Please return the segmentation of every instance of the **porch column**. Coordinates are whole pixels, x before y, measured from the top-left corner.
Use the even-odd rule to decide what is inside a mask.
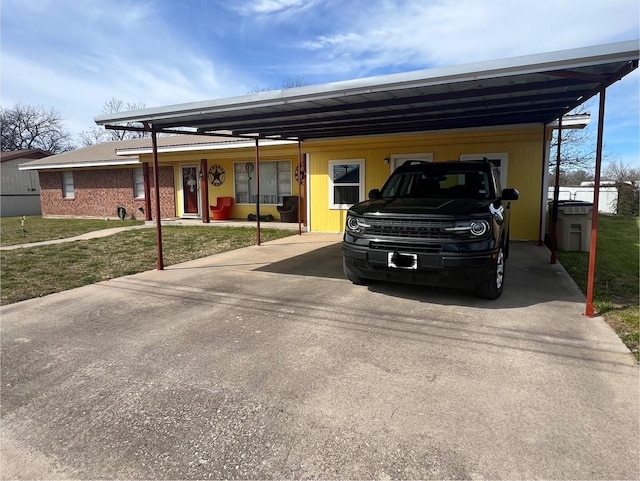
[[[203,211],[202,215],[203,223],[210,223],[209,206],[208,180],[207,171],[207,159],[201,159],[200,171],[201,185],[201,192],[202,202],[201,202]]]
[[[157,236],[157,250],[158,254],[157,267],[159,271],[164,269],[163,259],[162,238],[161,221],[160,198],[159,165],[156,129],[152,125],[151,130],[152,144],[154,167],[155,196],[156,212]]]

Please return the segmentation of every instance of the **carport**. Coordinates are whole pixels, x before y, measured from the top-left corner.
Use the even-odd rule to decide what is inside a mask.
[[[554,121],[561,130],[563,116],[592,97],[599,95],[599,106],[595,184],[600,184],[606,88],[638,68],[638,41],[617,43],[444,68],[440,68],[282,90],[98,116],[95,122],[109,129],[149,131],[152,137],[155,182],[158,186],[158,153],[156,139],[158,133],[203,135],[253,139],[255,143],[256,163],[259,168],[261,139],[298,142],[298,170],[303,173],[302,142],[313,140],[517,125],[539,125],[545,127],[540,142],[546,147]],[[593,296],[598,222],[598,189],[595,189],[593,213],[586,314],[594,316]],[[158,241],[158,270],[163,269],[159,190],[155,189]],[[540,180],[543,193],[540,208],[540,244],[544,234],[544,221],[546,206],[546,178]],[[260,208],[257,204],[258,245],[260,241]],[[542,155],[543,173],[547,172],[549,158]],[[207,195],[207,178],[203,178],[203,195]],[[557,204],[553,209],[552,226],[557,218]]]

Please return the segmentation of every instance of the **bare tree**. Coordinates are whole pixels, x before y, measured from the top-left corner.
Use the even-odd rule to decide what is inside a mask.
[[[149,137],[151,135],[147,132],[139,131],[117,130],[109,130],[95,126],[90,129],[80,132],[78,142],[83,146],[88,146],[103,142],[112,141],[129,140],[139,138]],[[124,102],[122,99],[112,98],[106,101],[102,109],[102,113],[107,114],[144,109],[147,105],[143,102]],[[137,123],[129,122],[126,126],[137,126]]]
[[[614,161],[609,163],[604,170],[603,177],[606,180],[610,180],[618,182],[636,182],[640,180],[640,169],[629,164],[626,164],[620,161]]]
[[[310,83],[304,76],[298,75],[294,77],[290,77],[283,81],[282,86],[283,89],[288,89],[306,86],[310,85]]]
[[[282,89],[288,89],[306,86],[310,85],[310,82],[304,77],[300,75],[295,76],[287,78],[282,83]],[[256,83],[251,89],[248,93],[257,93],[274,90],[277,90],[277,87],[263,87],[260,83]]]
[[[103,128],[96,126],[91,129],[82,131],[79,133],[77,142],[81,147],[85,147],[105,142],[112,140],[110,137],[110,132]]]
[[[596,143],[595,132],[586,128],[584,129],[567,129],[562,130],[561,155],[560,163],[561,171],[561,178],[563,172],[593,172],[596,158]],[[549,170],[550,175],[555,174],[556,156],[556,151],[558,143],[558,130],[555,130],[551,143]],[[594,100],[589,101],[573,110],[570,114],[588,114],[593,110]],[[604,144],[602,155],[603,163],[611,162],[614,155]],[[568,185],[561,182],[561,185]]]
[[[594,141],[591,134],[587,131],[582,129],[563,129],[562,133],[560,162],[561,170],[569,171],[579,169],[587,169],[592,168],[595,163],[596,154]],[[556,151],[558,143],[558,131],[556,130],[552,139],[550,151],[551,152],[549,166],[550,172],[555,172],[556,158]]]
[[[594,173],[584,169],[577,168],[572,170],[561,170],[559,178],[559,185],[564,186],[579,186],[581,182],[588,181],[593,181],[594,177]],[[555,173],[549,175],[549,185],[554,186],[555,184]]]
[[[55,109],[46,110],[43,106],[36,106],[17,104],[11,108],[0,108],[1,151],[11,151],[38,148],[53,153],[59,153],[74,149],[69,132],[64,128],[62,115]]]

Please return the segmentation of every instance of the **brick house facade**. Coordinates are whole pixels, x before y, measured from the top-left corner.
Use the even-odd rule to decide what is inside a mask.
[[[134,196],[134,168],[113,168],[94,170],[73,170],[73,180],[74,198],[64,198],[63,191],[63,171],[39,171],[41,191],[42,215],[47,216],[102,217],[117,218],[117,208],[123,204],[126,209],[128,218],[134,216],[139,219],[144,219],[144,212],[145,200]],[[162,218],[176,217],[175,196],[174,169],[169,166],[159,168],[160,192],[160,207]],[[150,168],[151,195],[154,200],[154,181],[153,168]],[[151,201],[152,217],[155,220],[155,201]]]

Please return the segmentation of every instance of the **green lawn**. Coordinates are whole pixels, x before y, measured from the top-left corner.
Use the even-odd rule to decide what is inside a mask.
[[[639,360],[640,326],[640,219],[600,214],[599,220],[594,298],[595,306]],[[581,289],[586,293],[588,274],[589,253],[579,252],[567,252],[557,251],[559,260]]]
[[[143,224],[143,220],[128,220],[122,221],[116,218],[108,220],[96,219],[61,219],[43,218],[39,216],[27,216],[22,225],[22,217],[14,217],[0,218],[0,245],[5,246],[71,237],[93,231],[110,228]]]
[[[0,303],[4,305],[118,277],[157,268],[157,245],[156,228],[127,231],[103,238],[46,246],[0,251],[0,270],[1,290]],[[254,244],[256,240],[256,228],[232,227],[219,228],[199,226],[188,227],[166,226],[162,228],[164,261],[166,266]],[[267,241],[296,234],[290,230],[262,229],[262,241]],[[114,221],[115,226],[121,225]]]

